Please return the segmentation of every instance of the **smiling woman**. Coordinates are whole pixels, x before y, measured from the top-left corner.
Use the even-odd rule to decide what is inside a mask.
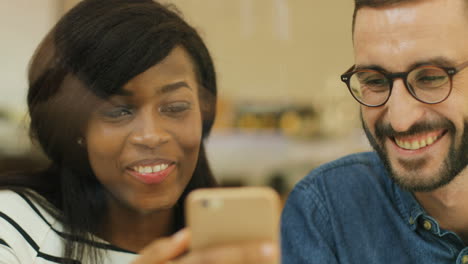
[[[190,239],[187,229],[177,233],[173,239],[161,238],[172,235],[184,227],[183,203],[187,194],[195,188],[216,186],[205,156],[203,139],[209,134],[215,117],[216,81],[214,67],[208,51],[197,32],[169,8],[149,0],[85,0],[67,13],[48,34],[38,48],[30,64],[29,77],[28,105],[31,119],[30,134],[50,160],[50,166],[45,170],[32,173],[12,173],[0,176],[0,263],[127,263],[141,253],[141,258],[134,263],[179,263],[205,263],[210,259],[216,259],[216,263],[224,263],[222,255],[232,263],[250,263],[245,255],[252,256],[252,263],[263,263],[271,254],[262,244],[234,245],[185,254]]]
[[[101,235],[116,244],[136,251],[149,242],[156,236],[167,235],[173,232],[175,228],[169,220],[173,218],[173,208],[189,182],[196,167],[200,148],[202,131],[202,119],[198,94],[198,83],[190,56],[183,47],[175,47],[163,60],[130,80],[123,87],[124,95],[113,95],[92,113],[84,133],[83,147],[87,149],[90,165],[97,179],[107,190],[107,206],[114,215],[108,215],[109,220],[118,219],[112,227],[119,231],[130,229],[128,233],[107,232]],[[149,218],[154,227],[145,232],[144,236],[131,232],[136,221],[147,222]],[[196,177],[211,175],[208,170]]]

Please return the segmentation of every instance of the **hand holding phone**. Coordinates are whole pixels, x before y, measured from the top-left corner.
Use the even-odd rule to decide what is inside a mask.
[[[183,230],[170,238],[163,238],[155,241],[144,250],[138,258],[132,264],[178,263],[191,264],[205,264],[210,263],[223,264],[227,263],[234,264],[279,264],[279,230],[280,200],[278,195],[271,188],[261,187],[243,187],[241,188],[222,188],[198,189],[189,194],[186,201],[186,217],[188,229]]]

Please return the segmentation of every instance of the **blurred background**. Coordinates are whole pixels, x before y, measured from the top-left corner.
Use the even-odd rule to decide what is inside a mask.
[[[166,0],[161,2],[174,4],[189,23],[197,28],[206,42],[214,59],[219,78],[219,96],[218,115],[214,130],[207,143],[207,152],[215,174],[221,183],[226,186],[255,185],[270,185],[286,196],[293,186],[312,169],[321,164],[347,154],[370,149],[360,126],[357,103],[352,99],[339,77],[353,62],[351,35],[351,24],[353,1],[301,0]],[[2,37],[0,44],[0,147],[0,171],[38,165],[44,161],[39,152],[31,145],[27,133],[27,119],[25,99],[27,88],[26,77],[28,62],[37,45],[64,12],[80,0],[0,0],[0,30]]]

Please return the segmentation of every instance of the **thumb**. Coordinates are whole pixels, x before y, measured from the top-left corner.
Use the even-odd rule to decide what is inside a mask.
[[[175,258],[183,253],[187,250],[189,244],[190,238],[190,233],[187,229],[183,229],[173,235],[173,236],[156,240],[143,249],[140,253],[140,257],[131,263],[133,264],[163,264],[170,260]]]

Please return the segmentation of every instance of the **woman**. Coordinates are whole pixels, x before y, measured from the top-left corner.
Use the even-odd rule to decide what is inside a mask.
[[[5,175],[0,178],[0,263],[130,263],[138,264],[153,263],[267,263],[276,257],[276,247],[260,241],[249,243],[222,246],[201,251],[187,251],[191,233],[184,228],[183,203],[187,193],[196,188],[216,186],[205,156],[202,139],[208,135],[215,117],[216,81],[213,64],[209,53],[197,32],[170,9],[150,0],[84,0],[62,18],[41,43],[30,65],[28,103],[31,120],[30,133],[50,160],[49,168],[34,173]]]

